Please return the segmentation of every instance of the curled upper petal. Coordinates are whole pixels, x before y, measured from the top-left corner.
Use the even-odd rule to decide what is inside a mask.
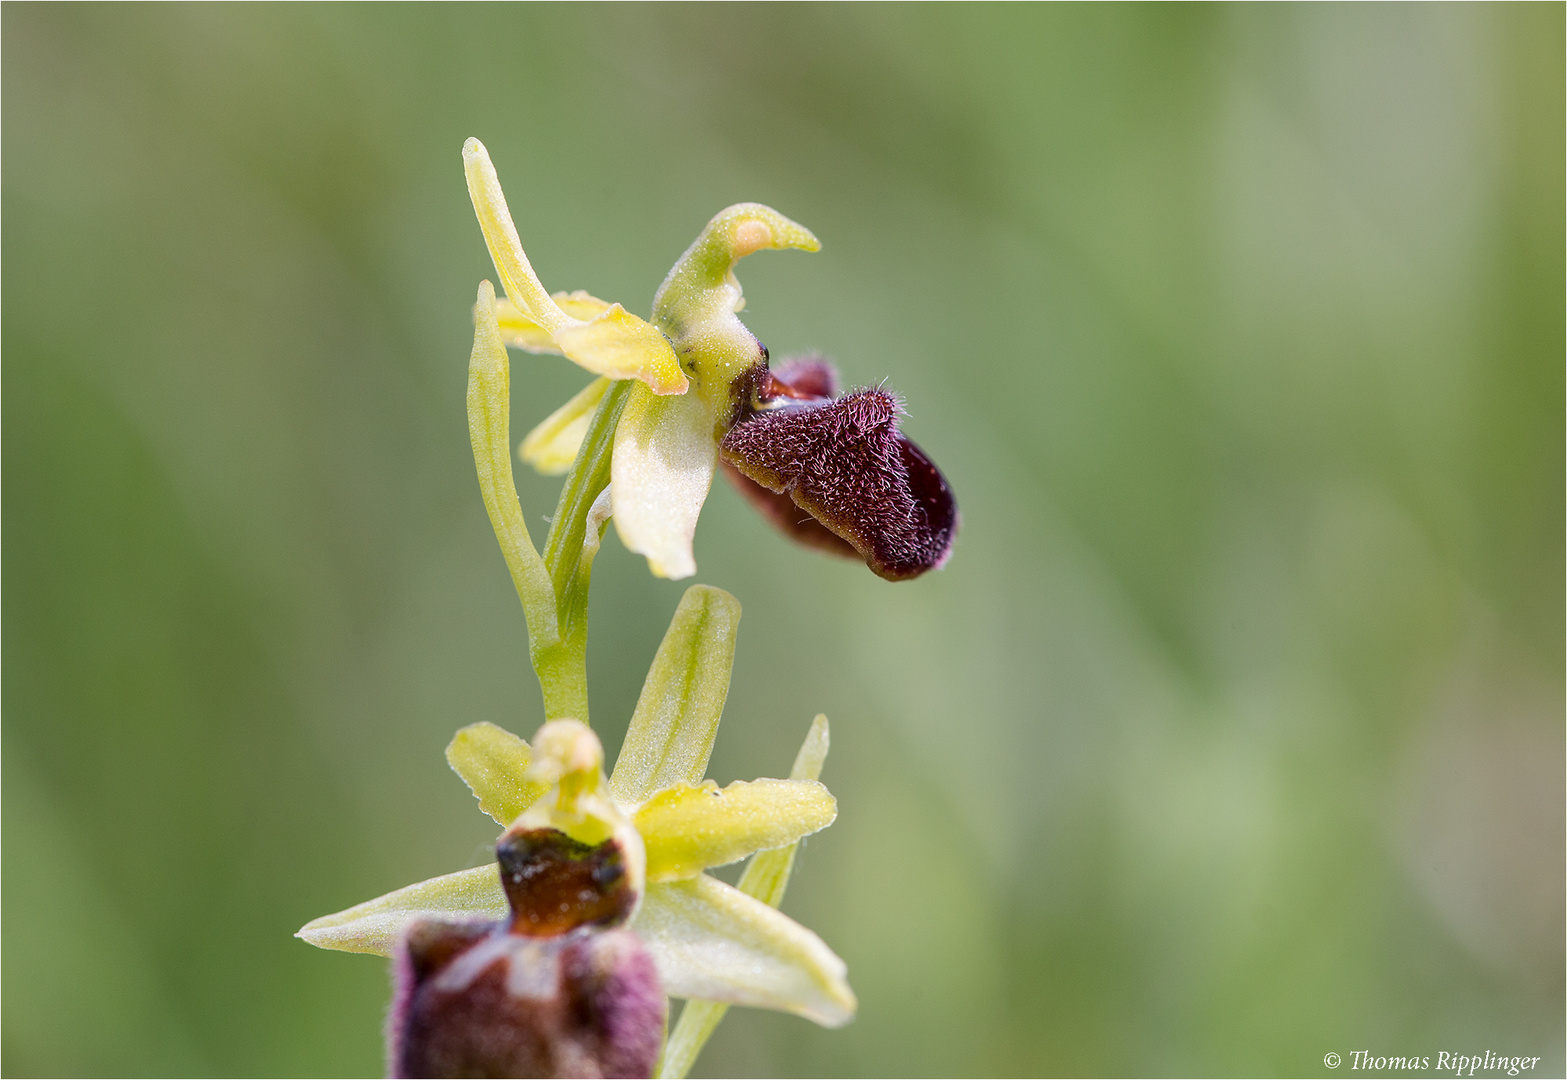
[[[714,413],[700,394],[660,397],[641,385],[635,387],[617,426],[611,467],[614,522],[625,547],[646,557],[653,574],[678,580],[695,574],[693,538],[700,511],[710,489],[718,455]]]
[[[809,230],[762,203],[739,203],[717,213],[668,273],[654,299],[654,321],[674,340],[702,333],[702,324],[734,315],[743,296],[732,270],[738,259],[762,249],[796,249],[814,252],[820,250],[820,243]]]
[[[495,921],[508,917],[510,909],[501,885],[498,866],[492,863],[413,884],[334,914],[315,919],[300,929],[295,935],[321,948],[390,956],[404,927],[412,920],[425,917],[458,920],[469,919]]]
[[[852,1019],[858,1004],[846,980],[846,965],[818,936],[771,907],[706,874],[685,880],[651,885],[633,925],[654,958],[665,991],[673,996],[704,999],[791,1012],[828,1027],[839,1027]]]
[[[646,845],[648,881],[672,880],[690,877],[709,867],[731,863],[757,851],[781,847],[830,825],[836,816],[836,802],[824,786],[813,780],[762,779],[750,782],[738,781],[722,788],[710,780],[700,785],[681,785],[656,793],[632,818]]]
[[[821,247],[810,231],[769,207],[755,203],[742,203],[727,208],[714,217],[673,267],[655,296],[652,321],[671,339],[685,367],[695,375],[696,390],[706,400],[713,416],[727,424],[733,414],[737,381],[755,364],[765,361],[766,351],[736,315],[743,305],[743,291],[732,269],[739,259],[758,250],[792,248],[816,252]]]

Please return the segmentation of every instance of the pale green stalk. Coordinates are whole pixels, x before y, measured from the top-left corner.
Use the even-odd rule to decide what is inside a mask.
[[[684,1080],[701,1051],[729,1009],[728,1003],[691,999],[686,1004],[674,1029],[669,1035],[655,1075],[663,1080]],[[780,905],[789,880],[799,844],[795,842],[772,850],[759,852],[752,857],[738,884],[741,891],[776,908]],[[818,780],[829,748],[828,724],[825,715],[818,715],[789,775],[791,780]]]
[[[614,381],[598,405],[572,467],[565,480],[542,557],[556,598],[555,611],[556,640],[545,648],[531,647],[532,659],[543,690],[547,719],[572,717],[589,724],[586,670],[587,617],[591,568],[607,518],[590,524],[591,510],[609,482],[614,432],[633,385],[631,380]]]
[[[495,317],[493,287],[486,281],[480,287],[475,314],[475,338],[469,373],[468,408],[470,435],[484,502],[522,604],[529,631],[530,656],[540,683],[547,719],[571,717],[588,723],[586,668],[587,600],[592,561],[600,536],[587,537],[590,510],[608,483],[615,428],[631,387],[630,381],[615,381],[600,402],[564,486],[542,558],[533,544],[516,494],[509,429],[509,360]]]

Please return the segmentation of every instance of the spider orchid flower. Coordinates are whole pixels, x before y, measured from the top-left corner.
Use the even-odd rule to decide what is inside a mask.
[[[528,434],[518,450],[523,460],[545,474],[562,473],[572,464],[594,411],[615,379],[637,380],[615,431],[612,465],[612,515],[623,544],[646,557],[654,575],[679,579],[696,572],[691,540],[722,452],[727,475],[787,535],[822,549],[863,558],[878,575],[897,581],[944,564],[958,525],[956,503],[942,473],[898,429],[896,399],[877,388],[836,398],[835,376],[821,360],[770,373],[768,351],[737,317],[745,302],[733,268],[740,258],[763,249],[820,250],[812,232],[764,205],[743,202],[718,213],[676,263],[655,295],[651,323],[584,292],[548,294],[531,268],[508,210],[497,176],[483,145],[471,138],[463,149],[469,189],[488,246],[507,295],[495,308],[496,328],[505,345],[562,355],[600,376]]]
[[[589,1061],[600,1075],[646,1075],[661,1038],[664,1012],[648,1005],[650,994],[784,1010],[833,1028],[852,1020],[857,1005],[843,963],[819,937],[776,910],[799,840],[833,822],[837,804],[817,778],[829,744],[826,719],[816,718],[790,778],[718,784],[703,779],[727,692],[740,607],[731,594],[695,585],[686,592],[651,667],[613,773],[605,779],[599,739],[575,719],[551,720],[530,744],[490,723],[461,729],[446,751],[449,762],[491,817],[506,827],[494,863],[414,884],[305,925],[297,936],[320,947],[396,957],[399,983],[388,1040],[394,1072],[477,1067],[474,1053],[509,1053],[486,1063],[518,1074],[563,1075]],[[576,994],[600,994],[591,1001],[617,1035],[560,1024]],[[704,872],[753,855],[738,889]],[[684,1046],[692,1059],[716,1017],[702,1033],[672,1039],[665,1063]]]

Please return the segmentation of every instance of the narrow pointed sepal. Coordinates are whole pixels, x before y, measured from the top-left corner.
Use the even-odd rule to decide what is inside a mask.
[[[574,316],[544,289],[524,251],[495,170],[484,145],[472,137],[464,143],[463,155],[470,196],[488,247],[508,297],[524,319],[545,330],[563,355],[598,375],[642,380],[658,394],[683,394],[689,384],[669,341],[652,325],[627,313],[615,303],[585,319]]]
[[[488,864],[413,884],[334,914],[315,919],[300,929],[296,935],[309,943],[325,949],[390,956],[402,931],[413,920],[424,917],[451,920],[473,920],[494,921],[506,917],[509,909],[496,864]]]
[[[484,504],[526,614],[536,648],[559,639],[554,617],[554,593],[545,564],[534,547],[520,507],[513,476],[509,427],[510,403],[509,357],[501,340],[495,318],[493,286],[486,280],[479,285],[475,310],[475,333],[469,368],[467,408],[471,445]]]
[[[652,954],[666,992],[673,996],[704,999],[791,1012],[827,1027],[839,1027],[851,1021],[858,1005],[846,979],[846,965],[818,936],[769,906],[706,874],[687,880],[651,885],[633,925]]]
[[[508,297],[526,317],[552,332],[569,318],[552,299],[539,280],[523,248],[496,171],[484,145],[475,138],[468,138],[463,145],[464,168],[471,200],[489,251]]]
[[[734,595],[712,586],[694,585],[683,596],[648,673],[608,786],[614,798],[624,805],[638,806],[656,792],[677,785],[698,783],[704,777],[729,687],[741,607]]]

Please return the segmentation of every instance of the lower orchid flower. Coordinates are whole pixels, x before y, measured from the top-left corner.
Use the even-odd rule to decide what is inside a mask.
[[[663,1032],[662,995],[784,1010],[833,1028],[851,1020],[857,1006],[842,961],[817,936],[776,910],[796,843],[833,822],[837,805],[817,779],[829,745],[826,719],[816,718],[790,778],[717,785],[703,779],[727,692],[739,603],[720,589],[695,585],[687,591],[651,667],[613,774],[605,780],[597,736],[574,719],[551,720],[530,744],[488,722],[462,729],[447,749],[448,760],[492,818],[506,826],[495,863],[423,881],[305,925],[297,935],[319,947],[397,957],[398,990],[388,1034],[391,1065],[399,1075],[646,1075]],[[772,857],[750,889],[731,887],[704,871],[757,853]],[[602,1022],[598,1027],[561,1022],[579,997]]]
[[[745,299],[733,269],[740,258],[762,249],[820,250],[812,232],[760,203],[737,203],[716,215],[670,271],[654,298],[651,323],[584,292],[548,294],[534,273],[520,242],[493,166],[483,145],[471,138],[464,148],[470,195],[508,298],[496,305],[497,330],[505,344],[531,351],[561,354],[600,376],[532,431],[518,448],[522,459],[546,474],[564,472],[574,461],[592,415],[615,380],[634,379],[615,434],[612,467],[612,511],[617,530],[626,548],[646,556],[653,574],[676,579],[694,575],[693,535],[719,459],[784,500],[768,502],[732,471],[730,475],[786,534],[830,551],[862,557],[879,576],[899,581],[944,565],[959,523],[955,500],[940,470],[898,430],[896,401],[878,388],[835,398],[834,377],[798,384],[799,365],[771,374],[768,351],[738,317]],[[799,528],[801,510],[816,524]]]

